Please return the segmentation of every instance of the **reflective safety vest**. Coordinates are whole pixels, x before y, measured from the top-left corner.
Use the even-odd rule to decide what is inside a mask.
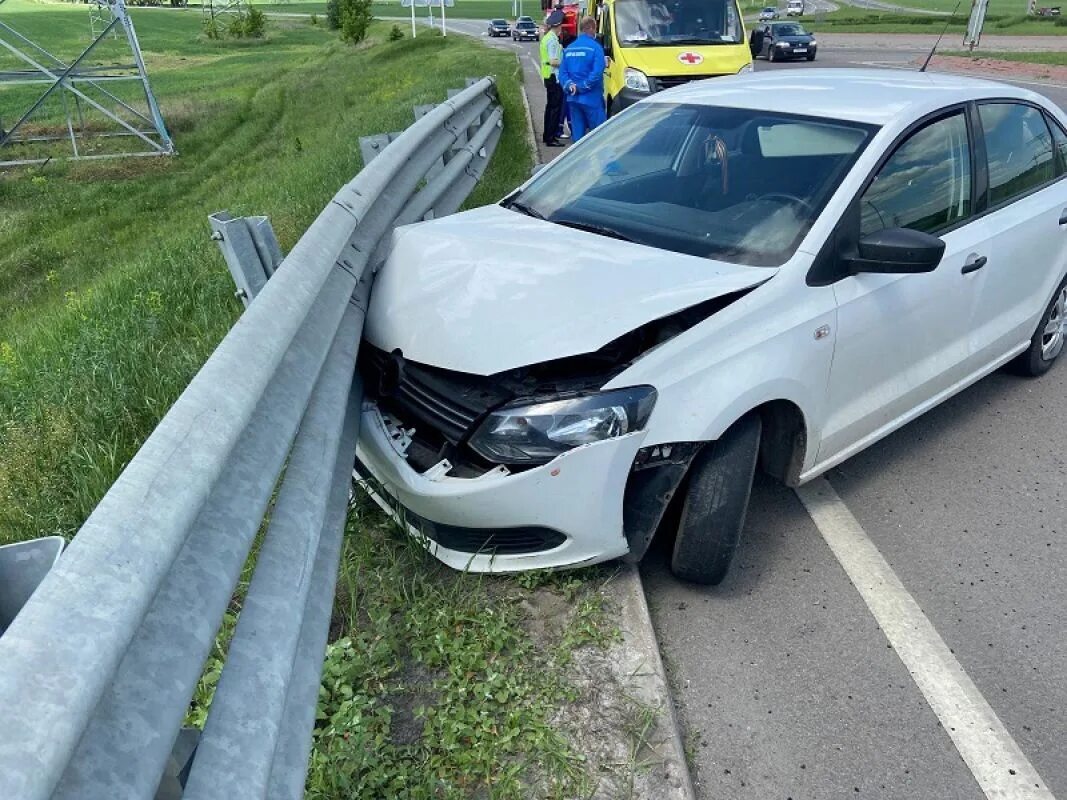
[[[545,79],[558,74],[558,66],[551,66],[551,60],[560,60],[562,51],[558,36],[554,31],[549,31],[542,36],[540,44],[541,73],[541,77]]]

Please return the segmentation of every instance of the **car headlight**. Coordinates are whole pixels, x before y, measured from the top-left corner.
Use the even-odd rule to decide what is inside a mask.
[[[737,74],[746,74],[754,72],[754,65],[751,63],[749,63],[744,65],[738,70]]]
[[[815,39],[811,39],[808,46],[813,47],[817,46],[817,42]]]
[[[621,436],[643,428],[655,404],[656,392],[652,386],[639,386],[537,403],[524,403],[509,405],[491,412],[469,441],[470,448],[491,462],[507,464],[536,464],[545,463],[573,448]]]
[[[639,70],[627,67],[625,70],[624,75],[625,86],[636,91],[647,92],[651,92],[647,76]]]
[[[786,48],[790,47],[790,43],[786,42],[779,42],[775,44],[778,47],[782,47]]]

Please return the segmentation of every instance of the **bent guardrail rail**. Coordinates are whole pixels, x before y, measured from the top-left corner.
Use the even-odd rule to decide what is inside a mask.
[[[492,78],[484,78],[428,112],[395,139],[334,197],[282,262],[275,244],[226,259],[249,306],[137,453],[0,638],[0,797],[12,800],[147,798],[166,793],[187,798],[297,798],[302,797],[358,431],[362,391],[354,367],[373,272],[384,241],[394,225],[456,210],[484,169],[503,124]],[[175,746],[185,712],[283,468],[270,521],[202,735],[190,765]],[[228,230],[237,220],[212,219],[226,253]],[[264,270],[259,280],[247,279],[253,269]]]

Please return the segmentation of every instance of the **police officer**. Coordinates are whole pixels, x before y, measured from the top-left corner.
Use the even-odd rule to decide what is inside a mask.
[[[606,118],[604,98],[603,75],[605,67],[605,58],[603,48],[594,37],[597,27],[596,21],[589,16],[582,18],[579,28],[579,36],[565,49],[559,71],[558,79],[563,89],[570,112],[572,137],[576,142],[586,133],[604,122]]]
[[[549,14],[545,22],[546,32],[541,38],[540,47],[541,73],[546,91],[546,103],[543,122],[543,141],[546,146],[555,147],[565,146],[557,138],[560,129],[563,109],[564,95],[558,79],[559,66],[563,51],[559,38],[559,31],[565,17],[561,11],[555,10]]]

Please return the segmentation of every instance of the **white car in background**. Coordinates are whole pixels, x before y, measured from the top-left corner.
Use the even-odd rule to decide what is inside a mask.
[[[778,19],[780,15],[777,7],[765,7],[759,12],[758,21],[769,21]]]
[[[673,571],[684,579],[714,584],[723,578],[741,533],[755,468],[792,487],[818,476],[1004,364],[1032,377],[1046,372],[1062,353],[1067,315],[1067,115],[1038,94],[1001,84],[936,74],[818,69],[805,71],[803,92],[791,73],[773,72],[704,81],[653,95],[597,129],[500,203],[396,231],[390,255],[376,278],[359,361],[367,392],[356,469],[380,503],[398,512],[439,558],[456,568],[495,571],[583,565],[618,557],[640,558],[663,520],[672,520]]]

